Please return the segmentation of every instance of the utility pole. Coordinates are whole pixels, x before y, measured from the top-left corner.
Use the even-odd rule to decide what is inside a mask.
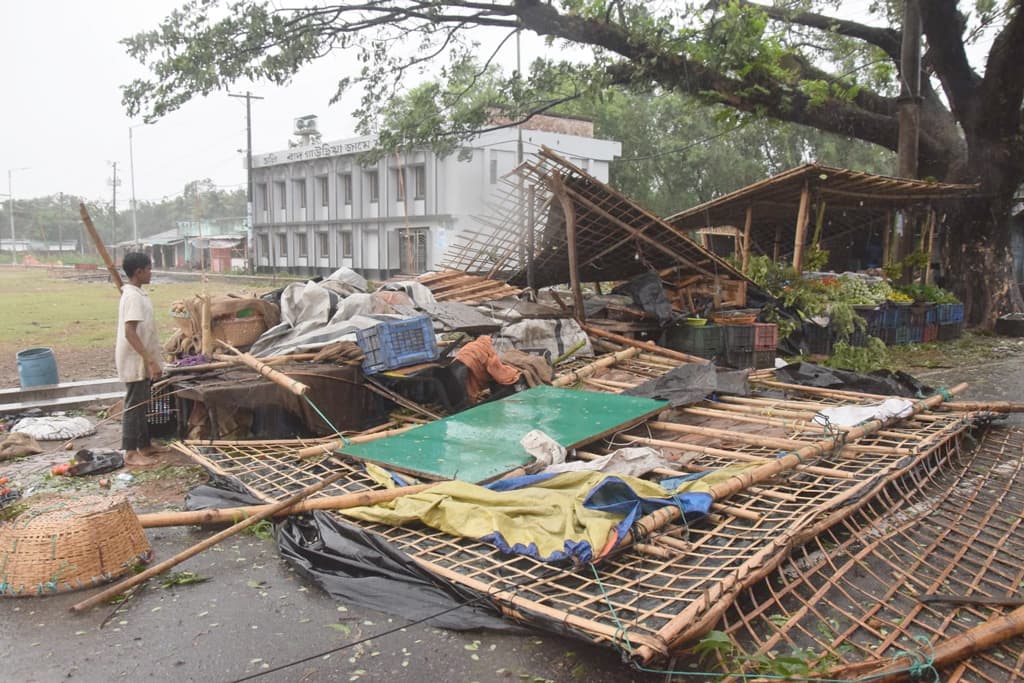
[[[108,181],[111,186],[113,191],[112,202],[112,222],[113,230],[112,247],[116,255],[118,238],[117,229],[117,186],[121,183],[117,173],[117,161],[109,161],[112,167],[112,176]]]
[[[14,201],[12,177],[14,171],[28,170],[28,166],[16,168],[8,169],[8,182],[9,212],[11,239],[12,265],[17,265],[16,247],[15,238]]]
[[[246,237],[246,244],[247,258],[250,274],[255,273],[254,216],[254,192],[252,174],[252,129],[251,100],[256,99],[264,99],[247,91],[244,95],[228,93],[230,97],[246,99],[246,135],[247,139],[246,156],[247,184]]]
[[[131,212],[133,232],[133,239],[136,251],[140,246],[137,223],[136,208],[134,163],[133,144],[133,129],[146,124],[142,123],[133,126],[129,126],[129,148],[130,170],[131,208]]]

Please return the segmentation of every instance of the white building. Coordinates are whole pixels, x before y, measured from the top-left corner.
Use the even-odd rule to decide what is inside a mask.
[[[373,165],[360,165],[359,155],[374,147],[374,138],[363,137],[323,143],[316,140],[282,151],[252,156],[255,266],[260,273],[275,269],[310,275],[325,275],[344,265],[372,279],[381,279],[397,273],[415,274],[435,268],[457,230],[481,228],[473,217],[486,215],[488,202],[498,192],[502,177],[515,167],[517,159],[517,132],[514,127],[480,134],[463,145],[463,152],[441,158],[429,150],[388,155]],[[618,142],[593,138],[592,122],[543,115],[522,126],[523,154],[528,161],[541,146],[549,147],[600,180],[608,181],[609,162],[622,152]],[[302,123],[308,141],[309,116]]]

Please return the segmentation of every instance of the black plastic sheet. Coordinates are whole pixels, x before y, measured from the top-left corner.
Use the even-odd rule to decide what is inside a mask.
[[[427,619],[433,626],[455,630],[485,629],[509,632],[526,632],[522,628],[501,618],[488,600],[432,575],[383,538],[340,520],[322,510],[307,514],[290,516],[276,525],[276,536],[280,554],[300,572],[335,598],[355,605],[388,613],[413,621]],[[185,507],[190,510],[230,508],[239,506],[264,504],[235,479],[212,473],[209,482],[192,489],[186,496]]]
[[[746,371],[721,371],[711,363],[691,363],[681,365],[658,377],[621,392],[625,395],[667,400],[673,408],[697,403],[715,394],[724,393],[743,395],[749,394]]]
[[[776,370],[776,378],[784,382],[806,386],[857,391],[867,393],[915,398],[931,395],[935,393],[933,388],[924,384],[909,374],[899,371],[878,370],[867,374],[832,368],[806,362],[800,362],[787,365]]]

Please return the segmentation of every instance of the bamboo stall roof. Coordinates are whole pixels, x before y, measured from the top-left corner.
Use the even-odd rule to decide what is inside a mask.
[[[1024,522],[1018,512],[1024,507],[1024,430],[1000,426],[986,431],[976,449],[939,452],[917,465],[853,515],[814,537],[755,588],[749,589],[725,615],[723,626],[748,660],[770,651],[814,650],[821,678],[864,680],[894,662],[909,664],[901,654],[917,653],[923,661],[944,642],[1019,605],[1020,587],[1024,578]],[[1024,642],[1018,637],[939,671],[941,680],[1000,682],[1024,678]],[[987,600],[1009,599],[1005,605],[983,603]],[[938,599],[921,599],[937,593]]]
[[[669,216],[665,220],[679,231],[728,226],[743,229],[748,207],[752,217],[751,240],[764,253],[769,253],[778,233],[782,238],[782,253],[791,252],[802,188],[806,182],[812,197],[825,201],[826,209],[823,240],[852,229],[863,230],[870,222],[884,222],[888,211],[915,207],[940,206],[945,202],[960,200],[977,192],[977,185],[940,183],[878,175],[815,164],[804,164]]]
[[[444,267],[458,271],[506,277],[513,285],[522,286],[527,282],[525,251],[532,230],[534,249],[534,282],[540,287],[564,283],[568,279],[569,263],[564,209],[556,194],[564,192],[571,203],[575,217],[577,260],[582,281],[609,281],[626,280],[653,268],[658,271],[675,268],[680,276],[693,275],[747,281],[746,277],[727,262],[696,244],[685,234],[546,147],[540,150],[537,161],[524,163],[503,183],[493,217],[484,219],[482,230],[461,232],[445,254]]]
[[[518,295],[522,290],[508,285],[504,280],[492,279],[451,270],[444,270],[436,273],[428,273],[417,277],[416,281],[429,288],[437,301],[451,301],[468,304],[477,304]]]
[[[822,519],[839,520],[854,513],[880,492],[936,461],[949,459],[961,433],[971,426],[972,414],[927,412],[885,428],[872,435],[846,441],[841,447],[713,504],[710,515],[697,521],[673,523],[595,565],[577,569],[554,566],[521,556],[504,556],[487,543],[451,536],[417,524],[399,528],[347,520],[387,540],[437,577],[485,597],[508,618],[614,647],[643,662],[667,658],[714,627],[737,596],[752,588],[787,557],[794,545],[814,537]],[[825,432],[812,418],[824,406],[870,402],[835,390],[827,395],[740,397],[676,410],[669,420],[651,421],[587,447],[580,458],[624,445],[649,445],[661,449],[673,464],[656,475],[687,474],[739,463],[770,460],[800,444],[819,443]],[[191,446],[192,458],[214,470],[234,476],[263,501],[278,500],[316,479],[327,469],[353,466],[333,461],[301,459],[286,447],[231,445]],[[598,390],[615,392],[672,369],[663,357],[630,348],[600,361],[608,365],[595,372],[596,362],[572,369],[568,382],[590,378]],[[373,486],[365,475],[353,469],[353,475],[321,495],[360,491]]]

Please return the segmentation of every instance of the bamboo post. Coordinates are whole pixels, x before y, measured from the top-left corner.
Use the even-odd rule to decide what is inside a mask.
[[[802,270],[803,253],[809,215],[809,195],[810,195],[808,182],[805,180],[801,192],[795,231],[792,266],[799,274]]]
[[[85,205],[84,202],[80,202],[79,209],[81,218],[90,236],[93,240],[99,253],[105,264],[111,276],[112,281],[119,291],[123,288],[123,282],[96,229]]]
[[[819,196],[816,199],[816,211],[815,228],[811,242],[811,245],[816,249],[820,250],[820,242],[823,229],[824,217],[826,209],[826,201]]]
[[[214,359],[232,362],[240,362],[255,370],[261,375],[298,396],[302,396],[308,391],[309,387],[272,368],[267,364],[246,353],[241,352],[231,345],[221,340],[216,340],[237,355],[231,356],[223,354],[215,354]]]
[[[741,268],[744,273],[747,273],[749,263],[751,246],[752,214],[752,204],[746,208],[742,244]]]
[[[303,489],[289,498],[269,506],[262,512],[247,518],[164,561],[150,567],[144,571],[120,582],[72,606],[71,610],[75,612],[83,612],[127,590],[172,567],[256,523],[290,507],[329,485],[349,475],[348,471],[338,471]]]
[[[600,337],[606,338],[617,343],[656,353],[671,358],[685,362],[704,363],[708,363],[709,360],[663,347],[657,345],[650,341],[644,342],[636,340],[611,332],[602,329],[598,327],[584,324],[580,326],[588,333]]]
[[[928,256],[923,283],[927,284],[931,281],[932,267],[932,260],[934,245],[934,238],[936,227],[936,212],[934,208],[929,210],[929,222],[927,248],[926,252]]]
[[[214,343],[212,329],[211,311],[209,298],[205,293],[200,296],[201,306],[201,351],[204,356],[208,357],[212,357]]]
[[[435,486],[437,482],[381,490],[371,490],[337,496],[331,496],[309,499],[297,503],[286,510],[280,510],[272,516],[278,518],[316,510],[335,510],[374,505],[407,495],[421,492]],[[273,504],[266,504],[231,508],[175,512],[161,512],[136,515],[143,528],[230,523],[236,523],[242,519],[261,514],[271,508]]]
[[[882,232],[882,262],[881,264],[883,268],[889,265],[891,261],[891,238],[893,230],[893,220],[891,211],[886,212],[885,226]]]
[[[581,288],[576,237],[575,209],[559,175],[553,174],[551,178],[551,185],[562,207],[565,220],[567,255],[569,268],[570,284],[573,299],[575,318],[581,322],[586,319]]]

